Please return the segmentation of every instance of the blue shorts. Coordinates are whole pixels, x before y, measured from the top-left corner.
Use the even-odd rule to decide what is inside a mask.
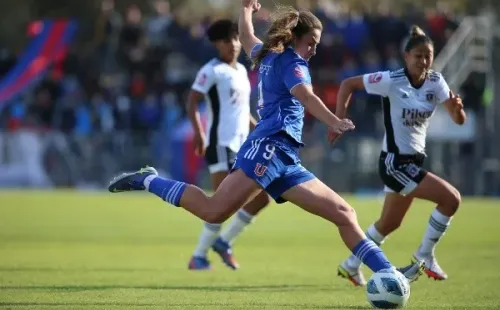
[[[280,196],[289,189],[297,185],[316,178],[313,174],[303,167],[299,158],[299,144],[292,139],[285,133],[279,133],[268,137],[249,139],[244,142],[236,156],[231,172],[240,169],[250,178],[256,182],[278,203],[282,203],[287,202]]]

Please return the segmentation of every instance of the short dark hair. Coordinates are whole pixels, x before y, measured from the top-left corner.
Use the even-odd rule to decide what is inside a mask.
[[[404,50],[406,52],[408,52],[417,46],[421,44],[429,44],[433,46],[434,44],[431,38],[425,34],[425,32],[419,27],[415,25],[413,25],[410,30],[409,36],[405,45]]]
[[[208,39],[212,42],[219,40],[225,40],[233,38],[238,35],[238,25],[234,21],[227,19],[223,19],[215,22],[208,27],[207,33]]]

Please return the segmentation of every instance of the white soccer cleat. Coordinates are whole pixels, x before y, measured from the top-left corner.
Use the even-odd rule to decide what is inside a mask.
[[[352,282],[354,286],[365,286],[367,282],[366,281],[360,267],[356,268],[352,268],[348,266],[348,265],[345,260],[341,265],[338,266],[338,275],[343,278],[347,279],[351,282]]]
[[[430,278],[433,278],[435,280],[445,280],[449,277],[448,276],[439,265],[435,256],[432,255],[420,258],[421,259],[425,262],[424,271],[426,275]],[[418,259],[418,257],[415,253],[414,258],[414,259]]]
[[[410,265],[404,267],[396,268],[397,270],[405,276],[410,283],[411,283],[417,280],[423,272],[422,272],[424,268],[425,263],[422,259],[418,259],[414,256],[413,258]]]

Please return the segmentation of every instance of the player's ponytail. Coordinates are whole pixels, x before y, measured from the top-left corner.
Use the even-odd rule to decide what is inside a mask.
[[[284,51],[287,46],[291,44],[294,38],[299,38],[301,37],[313,29],[317,29],[322,30],[322,24],[316,16],[310,12],[306,11],[298,11],[292,7],[288,6],[278,6],[277,10],[271,15],[272,22],[262,47],[253,60],[253,67],[257,67],[269,52],[273,52],[280,53]]]
[[[410,29],[409,36],[405,45],[404,50],[406,52],[408,52],[417,46],[423,43],[433,45],[433,42],[430,37],[428,37],[425,33],[419,26],[415,25],[413,25]]]

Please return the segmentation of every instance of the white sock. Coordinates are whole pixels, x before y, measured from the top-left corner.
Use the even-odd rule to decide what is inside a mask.
[[[200,235],[198,244],[192,256],[201,257],[206,257],[207,253],[210,248],[214,243],[218,236],[221,228],[221,224],[204,223],[202,231]]]
[[[240,209],[237,213],[233,220],[229,223],[227,227],[223,233],[221,233],[221,239],[230,244],[231,244],[238,235],[244,230],[247,225],[251,224],[252,220],[254,216],[250,214],[243,209]]]
[[[447,229],[450,224],[452,218],[441,214],[436,208],[432,213],[430,217],[428,226],[425,233],[421,244],[416,254],[417,258],[422,258],[431,255],[433,255],[436,244],[438,243],[440,239],[445,233]]]
[[[374,224],[373,224],[367,229],[366,234],[366,236],[375,243],[379,246],[384,242],[385,238],[380,232],[376,229]],[[362,263],[354,254],[353,255],[352,253],[346,261],[347,266],[351,268],[356,269],[360,267]]]
[[[144,179],[143,183],[147,191],[149,191],[149,186],[152,181],[158,176],[156,175],[152,174],[148,176]]]

